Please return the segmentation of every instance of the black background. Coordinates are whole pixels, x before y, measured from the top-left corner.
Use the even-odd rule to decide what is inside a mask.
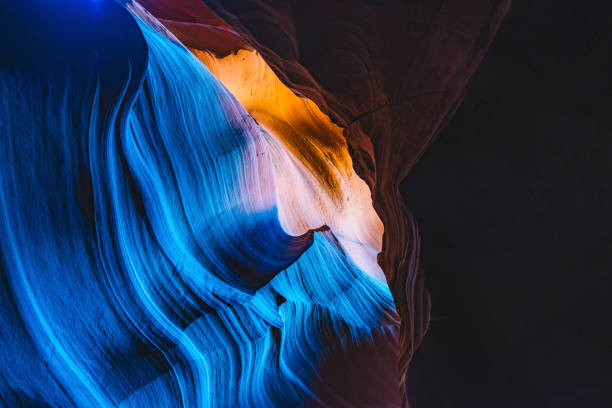
[[[612,382],[610,372],[612,341],[609,328],[611,322],[610,277],[612,258],[612,5],[606,1],[515,1],[479,69],[473,78],[460,109],[400,187],[407,205],[416,217],[422,236],[422,263],[433,304],[432,325],[408,372],[409,395],[415,408],[446,407],[609,407]]]

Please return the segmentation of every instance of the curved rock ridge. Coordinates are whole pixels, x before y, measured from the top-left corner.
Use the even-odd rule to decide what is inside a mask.
[[[270,98],[292,98],[274,75],[253,50],[245,49],[254,71],[237,62],[246,54],[224,54],[224,44],[199,57],[210,65],[209,69],[165,29],[173,29],[129,4],[129,10],[114,2],[41,1],[3,6],[7,32],[21,33],[12,43],[2,44],[3,62],[0,68],[0,264],[1,342],[0,401],[4,406],[103,407],[174,407],[399,406],[398,319],[389,287],[376,276],[376,268],[363,260],[379,251],[382,226],[372,209],[367,187],[355,174],[340,131],[313,103],[298,98],[286,103],[288,110],[260,112],[261,105],[238,92],[245,84],[227,80],[227,89],[213,74],[242,72],[272,81],[278,89]],[[294,147],[297,142],[308,144],[308,149]]]
[[[191,44],[191,50],[209,69],[232,94],[267,133],[280,143],[272,161],[276,168],[276,184],[281,222],[285,231],[294,234],[301,234],[325,224],[332,230],[344,248],[364,271],[377,279],[385,281],[385,277],[376,260],[377,254],[381,251],[383,226],[372,205],[371,194],[367,186],[355,172],[346,141],[340,128],[310,100],[298,96],[281,82],[259,53],[250,48],[208,48],[208,43],[192,38],[185,44]],[[193,15],[179,12],[202,4],[190,1],[179,5],[177,11],[173,2],[161,1],[145,1],[144,4],[166,20],[170,15],[180,19],[181,24],[194,19]],[[171,38],[178,38],[185,35],[174,23],[160,29],[172,31],[165,34]],[[131,3],[130,7],[145,18],[155,19],[137,3]],[[216,29],[209,24],[205,26],[198,25],[201,36]]]
[[[384,226],[384,234],[378,262],[389,283],[401,321],[400,346],[402,350],[399,365],[403,373],[428,327],[430,303],[419,266],[419,234],[413,218],[400,197],[398,187],[428,145],[454,112],[461,99],[468,81],[477,67],[510,5],[510,0],[481,0],[466,2],[449,0],[376,2],[360,0],[349,3],[337,0],[292,1],[254,0],[205,0],[206,5],[212,10],[261,56],[282,82],[296,94],[311,100],[343,130],[355,171],[370,187],[374,207]],[[198,18],[184,10],[194,7],[199,0],[160,1],[142,0],[143,4],[159,17],[179,23],[197,22]],[[194,35],[187,44],[193,49],[207,50],[206,43],[197,41]]]

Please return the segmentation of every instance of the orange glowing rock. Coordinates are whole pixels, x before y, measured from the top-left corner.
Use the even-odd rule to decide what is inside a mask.
[[[332,230],[344,248],[364,271],[375,278],[384,281],[384,276],[376,260],[377,254],[381,251],[383,226],[373,207],[369,188],[355,173],[342,130],[310,100],[298,96],[282,83],[272,70],[256,51],[243,49],[221,58],[210,52],[192,48],[193,52],[228,89],[249,113],[270,136],[269,140],[275,171],[275,180],[281,223],[287,232],[297,236],[326,224]]]

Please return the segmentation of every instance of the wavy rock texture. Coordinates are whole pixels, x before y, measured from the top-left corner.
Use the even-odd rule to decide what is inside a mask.
[[[301,2],[149,0],[119,4],[112,1],[40,0],[2,6],[3,25],[0,70],[0,291],[0,365],[0,401],[4,406],[107,407],[348,406],[403,406],[400,387],[404,370],[427,328],[429,303],[418,268],[418,233],[398,194],[398,185],[453,110],[507,8],[508,1],[448,2]]]
[[[469,79],[479,63],[509,6],[510,0],[482,0],[466,2],[445,0],[429,1],[350,2],[336,1],[208,0],[206,4],[228,25],[266,61],[282,82],[296,93],[315,102],[318,107],[343,129],[355,171],[369,186],[375,208],[384,226],[382,249],[378,262],[389,283],[401,321],[400,341],[401,345],[400,368],[403,373],[427,328],[429,316],[429,301],[419,269],[419,237],[415,223],[400,197],[398,187],[420,155],[457,107]],[[189,37],[187,44],[193,49],[208,50],[206,42],[196,40],[202,35],[201,16],[210,16],[197,0],[163,1],[146,0],[142,3],[165,22],[172,21],[168,26],[179,38]],[[227,49],[220,54],[228,55]]]
[[[3,60],[0,69],[0,180],[1,350],[0,401],[5,406],[102,407],[353,406],[399,406],[400,400],[397,362],[398,320],[391,294],[371,259],[379,250],[382,227],[372,208],[367,187],[353,172],[348,148],[339,131],[315,105],[292,95],[259,59],[253,71],[224,58],[226,36],[205,56],[214,71],[262,75],[278,87],[268,98],[290,99],[290,110],[258,113],[258,101],[240,96],[241,82],[235,83],[235,98],[200,60],[139,5],[67,0],[4,5],[4,38],[16,38],[2,45]],[[355,199],[358,205],[345,204],[345,199]]]

